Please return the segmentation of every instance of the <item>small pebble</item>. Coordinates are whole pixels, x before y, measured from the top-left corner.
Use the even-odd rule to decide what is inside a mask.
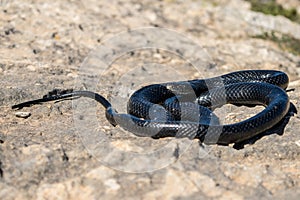
[[[27,68],[29,71],[36,71],[36,70],[35,66],[32,65],[28,65]]]
[[[29,112],[17,112],[15,113],[16,117],[22,118],[26,118],[30,117],[31,113]]]
[[[103,129],[106,130],[111,130],[111,127],[109,126],[103,126]]]
[[[73,73],[68,73],[67,75],[68,77],[77,78],[79,76],[77,74]]]

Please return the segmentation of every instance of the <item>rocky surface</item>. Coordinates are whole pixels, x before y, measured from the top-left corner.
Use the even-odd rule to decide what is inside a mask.
[[[5,1],[0,1],[0,78],[1,83],[0,100],[1,111],[0,126],[0,199],[182,199],[300,199],[300,138],[299,134],[300,120],[299,114],[293,115],[281,134],[270,134],[258,139],[252,144],[246,143],[239,148],[235,146],[203,145],[197,141],[183,140],[169,138],[156,140],[149,138],[139,138],[117,127],[112,127],[106,122],[103,109],[92,102],[84,99],[39,105],[21,110],[27,117],[16,117],[21,114],[11,109],[11,105],[24,101],[40,97],[55,88],[78,88],[96,91],[108,97],[119,111],[126,111],[126,102],[130,94],[141,86],[150,83],[208,77],[244,69],[275,69],[285,71],[290,77],[290,88],[296,88],[288,94],[292,103],[299,111],[300,79],[300,56],[283,50],[274,42],[254,37],[269,31],[284,34],[300,39],[300,25],[281,16],[271,16],[251,11],[249,2],[237,0],[189,1],[166,0],[162,1],[98,1],[94,0],[78,1],[28,1]],[[225,124],[245,119],[263,108],[236,107],[228,105],[216,111]],[[279,1],[299,9],[299,1]],[[161,27],[171,29],[144,29],[134,30],[143,27]]]

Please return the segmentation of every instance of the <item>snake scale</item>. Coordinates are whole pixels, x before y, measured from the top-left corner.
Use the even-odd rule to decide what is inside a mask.
[[[238,71],[212,78],[154,84],[143,87],[132,94],[128,102],[127,109],[129,113],[119,113],[114,109],[109,101],[102,96],[96,93],[88,91],[60,90],[54,90],[40,99],[29,101],[12,106],[13,109],[17,108],[20,109],[27,106],[44,102],[73,97],[86,97],[94,99],[103,105],[106,110],[106,119],[114,126],[118,125],[124,129],[138,136],[157,138],[166,137],[180,137],[197,138],[207,144],[227,144],[241,142],[267,130],[274,126],[287,114],[290,105],[288,96],[285,90],[288,86],[289,80],[288,76],[284,72],[272,70],[245,70],[243,71]],[[228,103],[240,106],[243,105],[249,106],[262,105],[266,108],[254,116],[240,122],[223,125],[219,123],[219,119],[213,112],[214,109]]]

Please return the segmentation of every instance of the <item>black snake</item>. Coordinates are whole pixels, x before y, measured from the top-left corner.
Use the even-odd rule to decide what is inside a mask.
[[[124,114],[118,113],[104,97],[96,93],[88,91],[58,90],[54,90],[40,99],[29,101],[12,106],[12,108],[20,108],[44,102],[73,97],[86,97],[94,99],[100,103],[105,107],[107,120],[114,126],[119,125],[124,129],[133,133],[138,136],[146,136],[155,138],[168,137],[179,137],[198,138],[205,143],[209,144],[214,143],[221,144],[225,144],[241,142],[269,129],[275,125],[287,114],[290,105],[288,96],[285,90],[288,86],[289,78],[284,72],[272,70],[247,70],[229,73],[218,77],[177,82],[171,82],[146,86],[136,91],[129,99],[127,108],[129,114]],[[215,108],[220,107],[227,103],[238,105],[264,105],[265,109],[249,119],[233,124],[223,125],[219,124],[219,120],[213,112]]]

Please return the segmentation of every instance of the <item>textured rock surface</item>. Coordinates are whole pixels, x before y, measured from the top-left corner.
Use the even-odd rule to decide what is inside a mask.
[[[170,138],[157,140],[136,137],[120,128],[113,128],[105,121],[103,108],[97,109],[98,129],[106,135],[102,143],[98,143],[99,137],[88,132],[79,132],[76,109],[72,106],[72,101],[52,103],[22,109],[32,115],[27,118],[17,118],[16,111],[9,109],[12,104],[40,97],[55,88],[70,88],[77,87],[90,89],[93,85],[78,84],[79,78],[97,80],[94,90],[110,98],[118,110],[125,111],[128,96],[142,85],[149,83],[206,77],[244,69],[273,69],[282,70],[289,74],[291,81],[289,87],[296,90],[288,94],[292,102],[299,111],[300,79],[300,57],[280,49],[274,42],[252,38],[267,31],[289,34],[300,40],[300,25],[280,16],[270,16],[250,11],[250,5],[246,2],[238,0],[190,1],[98,1],[94,0],[78,1],[11,1],[0,1],[0,79],[1,83],[0,100],[1,111],[0,126],[0,199],[176,199],[300,199],[300,138],[299,134],[300,120],[299,113],[292,117],[281,135],[273,134],[265,136],[239,150],[229,146],[204,146],[195,141],[179,141]],[[116,46],[110,47],[116,52],[125,46],[119,46],[117,33],[148,26],[163,27],[181,32],[184,36],[170,42],[173,52],[153,49],[141,49],[131,50],[113,60],[110,66],[100,73],[101,64],[91,65],[90,71],[82,69],[81,64],[91,51],[113,37]],[[216,111],[226,124],[246,118],[263,109],[259,107],[252,108],[227,106]],[[206,65],[194,69],[184,59],[193,57]],[[146,42],[147,34],[141,37],[126,38],[125,42],[136,44]],[[162,45],[168,37],[153,34],[151,40]],[[158,152],[152,157],[137,156],[147,152],[154,152],[167,146],[169,151]],[[287,5],[299,8],[299,1],[289,0]],[[208,58],[198,51],[199,47],[207,52]],[[100,151],[90,151],[96,144]],[[190,38],[194,45],[187,43],[185,38]],[[127,155],[126,152],[134,152],[138,155]],[[86,109],[92,103],[87,100]],[[110,149],[104,148],[110,143]],[[139,171],[144,173],[126,173]]]

